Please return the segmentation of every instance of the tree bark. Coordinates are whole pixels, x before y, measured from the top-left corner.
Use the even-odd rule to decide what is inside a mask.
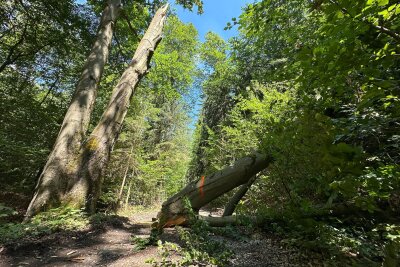
[[[272,161],[271,157],[260,154],[257,154],[240,159],[231,166],[229,166],[207,177],[202,177],[199,181],[189,184],[186,187],[163,203],[162,208],[158,216],[159,222],[158,227],[167,227],[173,225],[185,224],[188,220],[188,205],[184,202],[187,198],[193,210],[198,210],[205,205],[225,193],[241,185],[246,183],[255,175],[266,168]]]
[[[130,100],[135,89],[141,79],[148,71],[151,58],[158,44],[162,38],[162,31],[165,23],[168,6],[168,4],[158,10],[152,20],[147,31],[139,44],[131,62],[114,89],[110,101],[99,122],[86,142],[82,147],[78,175],[78,180],[73,186],[69,193],[70,197],[81,196],[85,196],[80,199],[80,203],[85,202],[87,210],[94,213],[96,203],[101,191],[101,180],[102,172],[106,166],[109,160],[110,154],[120,131],[129,106]]]
[[[251,178],[250,178],[248,182],[240,187],[239,189],[230,200],[226,206],[225,207],[224,211],[223,216],[231,216],[233,213],[236,207],[239,202],[244,196],[250,188],[257,178],[257,175],[255,175]]]
[[[131,178],[129,182],[128,189],[126,195],[124,206],[125,210],[128,207],[129,203],[130,195],[133,182],[133,178]]]
[[[26,217],[29,218],[40,211],[61,203],[74,202],[74,198],[70,199],[65,198],[66,194],[75,182],[72,178],[77,170],[77,164],[79,151],[86,134],[97,93],[98,85],[100,80],[107,60],[112,39],[114,26],[121,6],[121,0],[109,0],[102,14],[96,39],[94,44],[83,68],[81,76],[77,84],[72,100],[62,123],[60,131],[56,140],[52,151],[49,156],[46,164],[36,186],[35,193],[26,213]]]
[[[121,207],[122,203],[123,190],[125,186],[126,180],[130,166],[130,163],[133,151],[133,145],[132,145],[128,158],[127,166],[126,167],[123,178],[120,189],[117,200],[115,210],[117,210]]]
[[[207,222],[209,226],[216,227],[224,227],[228,225],[237,225],[235,226],[245,225],[249,223],[250,222],[254,225],[262,225],[262,220],[254,216],[252,217],[247,217],[232,215],[228,216],[219,217],[203,216],[198,216],[197,218],[201,220],[203,220]]]

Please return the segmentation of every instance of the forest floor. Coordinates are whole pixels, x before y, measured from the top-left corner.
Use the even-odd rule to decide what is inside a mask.
[[[138,250],[133,238],[145,238],[150,236],[152,219],[156,216],[157,210],[145,211],[134,214],[129,217],[115,216],[93,227],[78,231],[63,231],[38,238],[22,239],[13,243],[0,247],[0,267],[13,266],[152,266],[146,260],[153,258],[157,260],[162,260],[157,246],[146,246],[143,250]],[[228,266],[319,266],[317,258],[311,260],[308,255],[306,261],[304,255],[299,251],[282,247],[279,238],[271,234],[260,232],[254,232],[237,239],[217,235],[213,237],[224,243],[234,254],[229,260]],[[175,228],[165,229],[159,239],[165,241],[179,243],[179,237]],[[237,232],[239,236],[241,230],[237,228]],[[172,258],[179,259],[179,255]]]

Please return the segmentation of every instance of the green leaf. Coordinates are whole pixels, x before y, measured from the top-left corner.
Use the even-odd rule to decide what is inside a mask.
[[[388,4],[389,2],[389,0],[378,0],[378,6],[384,6]]]
[[[389,0],[368,0],[366,4],[368,6],[374,5],[376,2],[378,5],[379,6],[383,6],[388,4],[389,2]]]
[[[369,6],[373,5],[376,1],[377,0],[368,0],[366,4],[368,6]]]
[[[389,17],[390,19],[390,12],[386,9],[382,11],[377,14],[381,15],[386,21]]]

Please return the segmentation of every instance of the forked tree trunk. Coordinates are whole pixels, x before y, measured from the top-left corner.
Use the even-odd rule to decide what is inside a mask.
[[[85,143],[81,144],[88,125],[96,94],[96,90],[79,89],[75,95],[68,111],[54,149],[39,180],[36,192],[26,214],[27,218],[52,205],[69,204],[79,208],[85,206],[90,212],[94,211],[95,205],[100,193],[102,172],[109,160],[110,153],[117,138],[128,109],[130,100],[134,90],[140,80],[146,74],[153,53],[161,39],[162,31],[165,21],[168,4],[157,11],[148,29],[140,43],[130,64],[123,74],[114,90],[109,103],[99,122]],[[101,73],[99,66],[95,64],[94,58],[100,54],[98,46],[104,46],[106,41],[99,37],[95,45],[97,53],[92,52],[85,66],[97,66],[97,68],[85,70],[82,76],[89,79],[88,83],[95,81],[96,85],[100,79]],[[119,5],[112,6],[118,0],[111,0],[110,4],[106,9],[102,17],[102,23],[115,15]],[[101,29],[98,36],[103,36]],[[112,36],[112,30],[110,40]]]
[[[52,151],[49,156],[46,164],[39,178],[35,191],[35,193],[26,213],[26,218],[30,217],[38,212],[61,202],[68,202],[69,200],[65,199],[65,195],[72,186],[75,181],[70,177],[73,177],[77,168],[77,163],[79,151],[86,134],[97,94],[97,90],[108,56],[113,34],[113,30],[121,5],[121,0],[109,0],[107,5],[104,10],[100,20],[97,36],[90,53],[83,68],[81,76],[78,82],[71,102],[63,121],[60,131],[56,140]]]
[[[179,192],[163,203],[160,213],[158,215],[158,227],[168,227],[172,225],[178,225],[187,223],[188,219],[188,212],[187,208],[189,203],[185,203],[185,198],[190,202],[190,206],[196,211],[208,203],[227,192],[241,185],[246,183],[255,175],[266,168],[272,161],[271,157],[260,154],[256,154],[251,156],[245,157],[235,162],[233,166],[227,167],[207,177],[203,177],[198,181],[194,183],[191,183]]]
[[[223,216],[231,216],[236,208],[241,199],[242,199],[247,192],[255,181],[256,181],[257,177],[257,175],[254,175],[246,184],[242,185],[229,201],[224,210]]]
[[[144,36],[139,44],[131,62],[114,89],[110,101],[99,122],[82,148],[79,167],[78,176],[79,180],[75,183],[68,194],[73,198],[79,197],[79,203],[85,203],[88,211],[93,212],[101,190],[101,179],[102,173],[108,163],[112,149],[120,131],[129,106],[132,95],[138,83],[141,79],[148,71],[151,58],[158,44],[162,38],[162,31],[165,23],[168,6],[168,4],[159,9],[154,16]]]

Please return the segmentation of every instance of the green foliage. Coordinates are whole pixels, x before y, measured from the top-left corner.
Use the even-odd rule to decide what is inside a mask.
[[[393,259],[398,260],[397,249],[399,234],[399,225],[385,223],[377,224],[370,220],[353,217],[343,219],[328,217],[323,220],[310,217],[300,217],[294,218],[291,213],[277,214],[271,210],[264,214],[266,221],[265,230],[272,231],[278,234],[282,237],[282,244],[287,246],[300,248],[310,251],[316,251],[323,254],[325,261],[328,266],[334,266],[339,264],[347,266],[351,265],[360,266],[377,266],[383,261],[393,262]]]
[[[1,1],[0,13],[2,13],[0,51],[0,100],[2,104],[0,108],[0,121],[2,125],[0,132],[0,174],[7,190],[27,193],[31,192],[51,150],[64,114],[69,102],[95,35],[99,17],[104,7],[103,1],[88,1],[84,4],[80,4],[75,1]],[[181,102],[183,94],[187,94],[196,72],[195,64],[193,58],[197,48],[197,32],[192,25],[185,25],[172,15],[166,28],[165,37],[153,59],[154,74],[143,87],[146,91],[139,102],[145,100],[145,105],[154,105],[162,114],[164,107],[155,101],[162,102],[166,96],[170,102],[177,99]],[[91,122],[96,123],[108,101],[112,89],[130,60],[155,10],[166,1],[129,1],[123,1],[122,9],[115,26],[114,37],[109,59],[100,84],[100,88]],[[178,0],[177,3],[191,10],[196,6],[202,13],[202,1]],[[153,119],[159,115],[153,113],[143,117],[144,120],[154,115]],[[178,185],[174,184],[168,190],[175,190]],[[155,91],[159,95],[158,99],[152,95]]]
[[[133,100],[121,134],[114,150],[106,176],[106,189],[102,196],[102,201],[106,204],[113,204],[116,200],[115,196],[121,189],[122,180],[126,175],[126,182],[123,188],[125,203],[148,206],[161,202],[184,186],[184,178],[190,158],[190,136],[188,110],[188,98],[190,98],[190,89],[195,80],[198,73],[195,62],[198,51],[198,37],[197,32],[193,25],[181,22],[177,17],[170,16],[165,27],[165,36],[155,52],[151,62],[152,70],[144,79]]]
[[[9,207],[3,205],[3,203],[0,203],[0,219],[3,218],[4,218],[8,217],[12,215],[16,215],[18,213],[15,210]]]
[[[178,245],[174,243],[168,242],[163,243],[160,239],[157,244],[158,244],[158,248],[161,259],[162,260],[158,261],[154,258],[147,259],[145,262],[151,264],[155,267],[173,267],[180,266],[178,262],[171,260],[170,257],[176,253],[178,253],[181,251],[179,246]]]
[[[197,71],[195,63],[195,58],[198,48],[198,32],[192,24],[185,24],[174,16],[170,16],[164,29],[165,37],[157,48],[151,64],[153,69],[146,77],[144,84],[147,90],[151,90],[153,93],[157,93],[168,99],[178,99],[183,95],[185,95],[192,84]]]
[[[203,173],[215,171],[243,156],[257,150],[272,156],[275,162],[265,171],[251,188],[240,205],[240,212],[260,215],[266,209],[274,214],[274,220],[283,221],[289,239],[293,237],[293,244],[300,240],[307,248],[317,247],[330,252],[359,253],[376,262],[382,262],[384,257],[383,247],[391,245],[375,236],[373,229],[392,215],[398,218],[400,183],[400,154],[398,149],[399,113],[398,67],[400,46],[398,34],[399,20],[399,5],[392,1],[307,1],[303,0],[287,1],[273,1],[265,0],[248,5],[238,20],[233,22],[239,25],[240,36],[231,40],[227,48],[222,45],[215,36],[209,36],[208,52],[205,57],[207,75],[203,87],[205,102],[199,126],[200,132],[196,157],[199,162],[203,162]],[[360,220],[368,220],[369,228],[360,230],[343,223],[319,220],[318,216],[327,215],[337,205],[344,205],[359,211]],[[331,214],[339,220],[348,219],[349,214]],[[223,110],[228,114],[215,119],[216,110]],[[226,57],[221,51],[230,51]],[[211,47],[225,47],[219,50]]]
[[[205,265],[220,266],[225,266],[233,253],[226,247],[224,243],[213,238],[213,229],[203,220],[197,219],[191,208],[190,203],[187,198],[185,201],[186,210],[189,210],[190,229],[186,229],[181,227],[176,227],[180,240],[181,245],[175,244],[176,243],[158,241],[158,245],[159,253],[161,257],[161,262],[151,258],[147,262],[151,263],[154,266],[201,266]],[[173,256],[178,256],[180,260],[174,260]]]
[[[203,1],[201,0],[176,0],[176,3],[181,5],[185,8],[190,9],[188,10],[192,11],[194,6],[197,6],[197,12],[198,14],[202,14],[203,12]]]
[[[31,221],[22,223],[8,223],[0,225],[0,243],[8,243],[17,241],[19,239],[29,237],[37,237],[61,230],[66,231],[83,229],[89,224],[89,220],[85,213],[81,210],[74,209],[69,207],[62,207],[54,209],[44,212],[43,212],[31,219]]]
[[[183,187],[185,173],[190,181],[215,171],[256,150],[272,156],[275,162],[262,173],[239,206],[240,213],[262,215],[265,210],[274,221],[273,230],[287,233],[286,243],[326,251],[336,256],[338,251],[391,266],[398,258],[399,226],[391,221],[397,219],[400,209],[400,115],[399,68],[400,40],[398,32],[400,23],[400,5],[395,1],[384,0],[288,1],[261,0],[247,6],[241,16],[232,23],[239,26],[239,36],[227,42],[214,33],[207,33],[204,44],[199,44],[197,32],[193,25],[182,23],[176,16],[169,16],[164,37],[151,61],[152,70],[137,90],[105,174],[105,189],[101,199],[104,205],[118,206],[121,202],[148,205],[160,202]],[[89,1],[85,6],[72,1],[3,1],[0,10],[5,17],[1,23],[0,62],[0,174],[6,190],[30,192],[51,148],[94,35],[94,16],[101,12],[103,5],[100,1]],[[129,61],[156,8],[166,1],[124,1],[121,17],[117,22],[109,63],[105,70],[92,121],[97,121],[117,80]],[[162,257],[161,265],[224,264],[228,254],[223,247],[213,241],[209,226],[194,219],[192,230],[178,229],[183,246],[160,242]],[[58,209],[35,217],[29,224],[5,224],[0,227],[2,242],[64,229],[75,229],[88,224],[83,212],[70,209]],[[194,85],[201,87],[204,98],[202,113],[193,139],[189,127],[189,112]],[[340,204],[361,212],[355,226],[350,215],[332,213],[329,219],[319,219]],[[191,10],[196,6],[202,13],[202,0],[177,0],[178,4]],[[133,238],[138,250],[154,243],[155,237],[148,239]],[[0,217],[7,218],[16,213],[10,208],[0,205]],[[170,260],[171,253],[179,253],[184,259],[176,263]],[[226,234],[233,234],[232,230],[226,229]]]
[[[227,58],[226,54],[229,48],[226,43],[221,37],[216,34],[212,32],[208,32],[205,37],[205,42],[201,46],[200,52],[201,58],[204,63],[208,68],[216,70],[220,64],[223,64]]]
[[[220,227],[210,228],[209,232],[210,231],[215,234],[221,236],[227,237],[227,238],[235,240],[243,241],[247,240],[245,238],[236,227],[231,225],[226,225],[228,226]],[[247,225],[245,222],[244,225],[246,225],[247,228],[252,229],[250,219]],[[242,220],[245,221],[245,219]]]
[[[387,267],[396,266],[400,260],[400,243],[397,239],[396,241],[392,241],[387,244],[384,251],[385,255],[384,259],[383,266]]]
[[[398,94],[395,86],[397,58],[393,55],[400,46],[391,33],[399,19],[394,17],[396,6],[386,1],[337,1],[317,1],[310,7],[307,1],[273,2],[262,1],[250,7],[241,15],[239,23],[243,38],[235,43],[237,63],[242,69],[243,59],[241,53],[249,53],[239,44],[250,39],[254,44],[253,49],[268,49],[268,56],[253,59],[266,65],[262,73],[256,68],[252,69],[259,82],[265,81],[270,86],[275,87],[284,82],[292,93],[280,121],[273,118],[275,110],[261,105],[251,111],[251,102],[239,100],[232,112],[238,109],[243,113],[249,108],[248,114],[240,114],[239,119],[227,128],[232,137],[225,139],[226,143],[234,142],[235,146],[240,148],[239,143],[251,148],[247,142],[262,143],[258,147],[275,157],[276,161],[267,182],[276,187],[281,183],[289,201],[310,202],[316,204],[322,201],[329,205],[333,202],[347,201],[371,212],[378,209],[377,203],[388,199],[399,188],[397,176],[399,152],[392,149],[396,135],[393,127],[397,129],[398,105],[393,104]],[[287,58],[279,63],[279,73],[276,67],[271,69],[266,66],[279,58]],[[255,102],[269,104],[265,94]],[[384,23],[389,32],[382,32],[376,27]],[[247,137],[240,141],[240,135]],[[248,136],[249,132],[259,133]]]
[[[56,136],[67,105],[92,40],[94,27],[91,10],[87,7],[71,1],[6,1],[2,0],[0,6],[1,19],[0,64],[0,122],[2,126],[0,130],[0,175],[3,179],[4,186],[7,190],[17,192],[30,193],[36,181],[37,174],[43,166]]]
[[[200,48],[200,58],[203,65],[201,76],[201,85],[204,96],[204,102],[198,124],[196,127],[196,136],[193,159],[190,165],[187,176],[188,180],[192,181],[198,179],[202,175],[206,175],[214,171],[204,152],[210,145],[208,141],[209,136],[219,131],[219,124],[223,122],[232,103],[232,98],[230,94],[233,84],[233,78],[232,71],[234,67],[230,61],[228,55],[228,45],[221,37],[214,33],[210,32],[205,35],[205,41]]]
[[[159,229],[153,228],[152,229],[150,235],[148,238],[144,238],[133,236],[131,238],[132,242],[135,246],[134,250],[138,251],[146,248],[151,245],[155,245],[158,244],[158,240],[160,233]]]
[[[76,209],[69,207],[59,207],[61,208],[56,208],[46,212],[43,212],[32,218],[31,223],[35,224],[40,225],[54,231],[61,229],[66,230],[72,230],[81,228],[87,225],[88,221],[85,214],[82,210]]]

